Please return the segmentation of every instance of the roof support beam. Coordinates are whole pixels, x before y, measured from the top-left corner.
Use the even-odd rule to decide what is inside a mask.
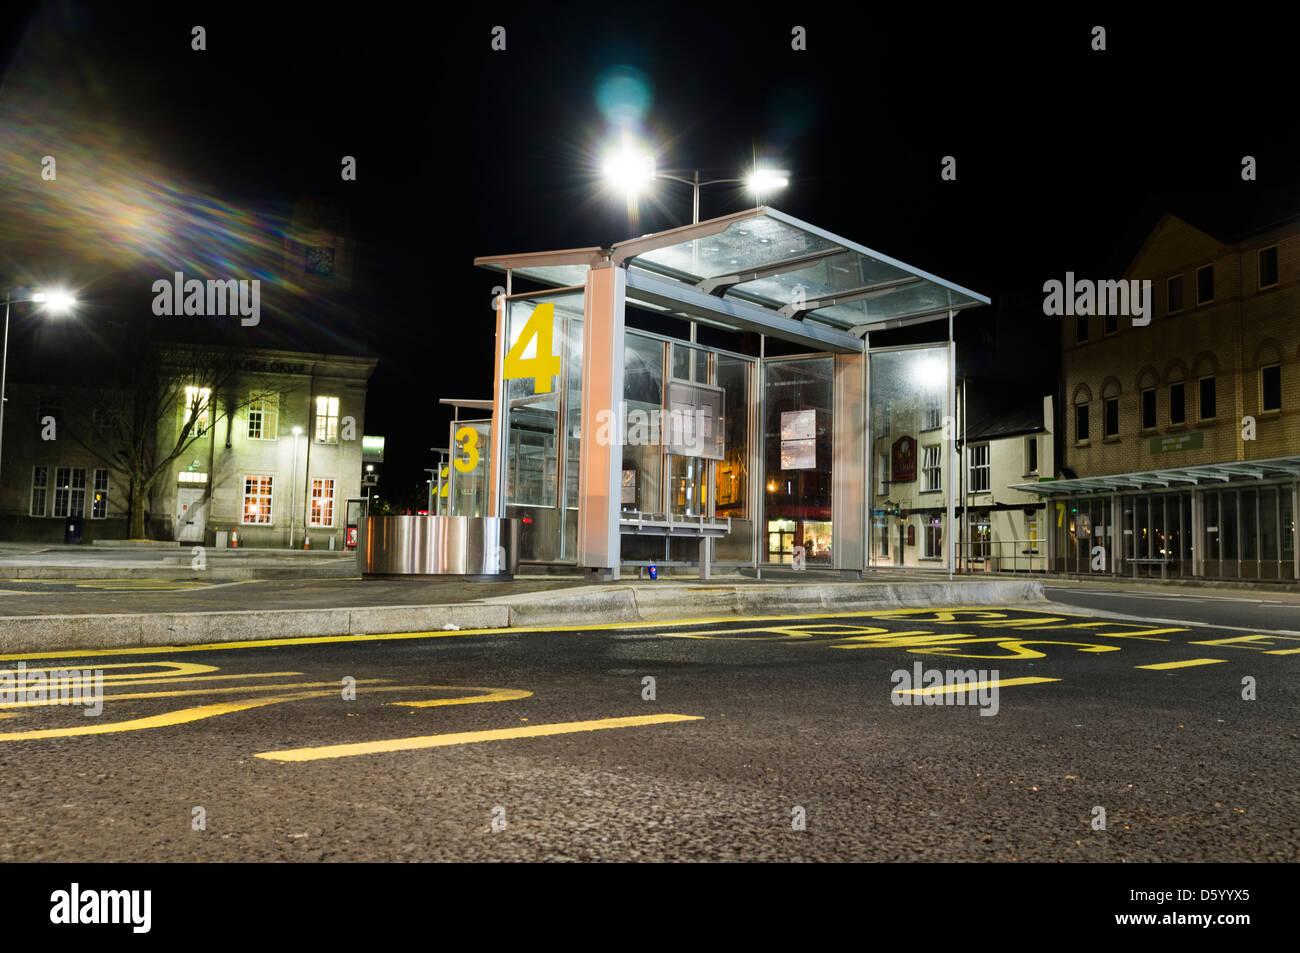
[[[845,253],[845,248],[835,247],[803,255],[789,258],[756,268],[735,274],[704,279],[697,283],[696,287],[705,293],[720,296],[735,285],[772,276],[777,274],[805,269],[813,266],[825,258]]]
[[[730,297],[719,298],[671,280],[654,276],[636,268],[627,268],[627,299],[632,302],[643,301],[702,317],[729,329],[756,332],[818,349],[842,353],[862,353],[861,341],[849,333],[814,323],[804,323]]]
[[[923,279],[916,276],[908,276],[901,278],[888,280],[839,292],[831,296],[805,302],[801,305],[797,306],[792,303],[780,309],[780,313],[788,317],[801,317],[803,313],[827,307],[851,303],[892,293],[902,287],[918,283]],[[950,310],[945,307],[942,312]]]

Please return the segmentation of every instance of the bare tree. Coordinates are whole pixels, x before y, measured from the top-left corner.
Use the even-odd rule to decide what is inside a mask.
[[[90,404],[66,417],[66,429],[77,444],[123,476],[127,486],[129,538],[140,539],[146,537],[146,509],[154,489],[176,460],[223,421],[255,401],[281,392],[238,390],[238,353],[228,349],[202,345],[141,343],[135,346],[110,387],[83,393],[82,400]],[[212,479],[208,480],[204,500],[210,496]]]

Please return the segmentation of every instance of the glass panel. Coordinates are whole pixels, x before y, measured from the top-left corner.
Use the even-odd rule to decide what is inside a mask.
[[[1222,506],[1221,513],[1220,530],[1222,558],[1226,563],[1231,562],[1235,564],[1223,567],[1225,575],[1237,575],[1235,562],[1238,558],[1238,495],[1236,491],[1223,491],[1221,497]]]
[[[477,456],[476,465],[467,472],[463,472],[453,464],[449,468],[447,511],[449,515],[478,517],[487,515],[488,495],[488,475],[491,471],[490,462],[490,420],[474,421],[459,420],[451,422],[449,446],[453,448],[452,459],[468,465]],[[476,435],[471,438],[463,432],[467,428]],[[462,433],[462,439],[456,440],[456,433]],[[473,445],[469,450],[472,438]]]
[[[701,458],[669,455],[669,471],[670,509],[674,516],[697,517],[707,512],[708,505],[706,476],[707,462]]]
[[[1278,557],[1278,487],[1267,487],[1260,490],[1260,560],[1276,561]]]
[[[561,558],[566,561],[576,561],[579,494],[581,415],[581,393],[583,320],[566,320],[567,329],[565,337],[565,422],[564,431],[565,439],[564,542]]]
[[[750,489],[751,448],[749,428],[749,408],[756,403],[756,398],[750,393],[753,362],[719,353],[716,357],[716,384],[724,390],[724,459],[716,464],[714,505],[717,518],[732,518],[731,533],[716,540],[712,546],[715,561],[752,563],[753,518],[750,509]]]
[[[1240,509],[1241,531],[1242,546],[1240,558],[1244,560],[1254,560],[1258,559],[1257,490],[1252,489],[1241,490],[1240,497],[1241,502]]]
[[[1153,559],[1163,560],[1168,558],[1168,548],[1166,536],[1165,504],[1167,499],[1166,495],[1160,495],[1151,498],[1151,519],[1152,523],[1151,544],[1151,555]],[[1159,575],[1160,566],[1152,564],[1151,569],[1153,575]]]
[[[1136,503],[1135,548],[1135,558],[1139,560],[1150,558],[1151,554],[1151,538],[1150,503],[1149,497],[1138,497]]]
[[[663,401],[664,343],[627,331],[625,338],[624,363],[625,438],[624,442],[621,508],[624,512],[638,511],[649,514],[662,514],[664,510],[662,499],[662,471],[663,457],[657,423]],[[623,537],[625,555],[631,537]]]
[[[757,217],[733,223],[721,233],[645,252],[630,260],[632,266],[651,265],[703,278],[729,275],[748,268],[754,268],[788,258],[838,247],[833,242],[766,217]]]
[[[764,495],[768,561],[790,561],[783,534],[789,533],[790,546],[802,545],[805,537],[816,530],[810,525],[831,522],[831,454],[833,357],[766,361],[763,368],[765,400],[764,449],[768,480]],[[830,562],[829,541],[824,548],[819,547],[816,560],[806,555],[810,562]]]
[[[947,395],[948,352],[946,346],[874,351],[869,357],[870,405],[873,421],[871,459],[885,461],[884,471],[872,480],[872,561],[881,564],[932,568],[943,552],[933,546],[936,534],[942,538],[942,527],[932,520],[946,515],[947,489],[950,483],[951,446],[943,438],[944,405]],[[891,524],[900,524],[898,533],[888,533]]]
[[[524,366],[531,369],[530,359],[549,356],[537,353],[543,343],[540,322],[528,323],[542,304],[554,304],[554,317],[550,327],[550,354],[561,358],[560,373],[544,380],[540,392],[535,377],[505,379],[505,515],[520,519],[520,559],[527,561],[555,561],[575,558],[571,547],[562,548],[562,540],[573,537],[573,530],[566,530],[566,507],[561,507],[560,454],[564,452],[566,468],[577,469],[575,428],[578,424],[580,396],[576,383],[581,373],[581,337],[583,294],[570,292],[508,301],[507,348],[513,348],[528,327],[529,339],[522,353]]]
[[[1290,487],[1283,487],[1279,489],[1280,505],[1280,521],[1281,557],[1284,563],[1293,562],[1295,558],[1295,546],[1296,532],[1295,515],[1293,507],[1293,494]],[[1294,571],[1292,566],[1284,566],[1283,577],[1291,577]]]

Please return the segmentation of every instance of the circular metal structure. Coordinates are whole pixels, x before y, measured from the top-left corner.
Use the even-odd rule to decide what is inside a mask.
[[[511,580],[518,564],[518,520],[508,518],[423,515],[369,516],[362,519],[362,539],[358,548],[358,559],[362,575],[367,578],[408,576],[449,577],[486,581]]]

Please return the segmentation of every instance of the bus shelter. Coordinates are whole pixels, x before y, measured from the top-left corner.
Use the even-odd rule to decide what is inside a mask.
[[[953,323],[958,312],[990,303],[987,297],[773,209],[762,207],[598,248],[480,257],[475,264],[505,273],[505,293],[498,298],[492,417],[478,426],[487,439],[451,447],[461,480],[481,466],[486,514],[520,520],[520,562],[577,566],[612,579],[627,567],[695,564],[705,578],[713,568],[817,567],[852,575],[874,568],[953,569],[956,452]],[[937,341],[908,347],[871,348],[871,333],[933,322]],[[758,356],[698,343],[699,325],[759,336]],[[680,338],[629,327],[628,312],[651,312],[683,322]],[[766,356],[768,338],[802,346],[803,353]],[[545,287],[544,291],[515,293],[516,276]]]

